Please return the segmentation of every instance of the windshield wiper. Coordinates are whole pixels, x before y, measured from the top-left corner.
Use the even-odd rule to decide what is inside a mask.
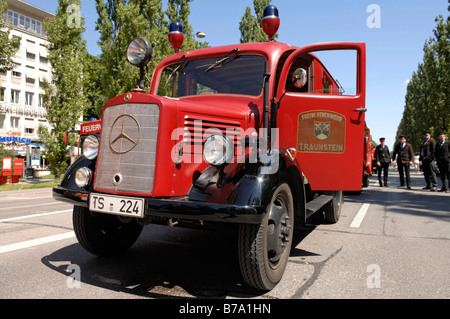
[[[180,64],[172,71],[167,80],[164,87],[167,87],[168,83],[169,83],[173,76],[180,68],[183,64],[180,62],[183,62],[185,58],[185,55],[184,55],[178,60],[180,61],[176,62]]]
[[[230,55],[240,50],[237,48],[234,49],[219,60],[216,61],[204,71],[207,73],[220,66],[221,66],[231,59],[231,58]],[[233,60],[229,61],[231,62]],[[237,58],[236,56],[235,59]]]

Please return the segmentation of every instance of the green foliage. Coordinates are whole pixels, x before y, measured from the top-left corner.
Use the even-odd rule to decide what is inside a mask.
[[[252,14],[252,11],[250,7],[247,7],[245,12],[239,24],[239,29],[241,33],[241,37],[240,42],[243,43],[260,42],[264,42],[268,40],[267,36],[264,32],[261,25],[262,20],[265,7],[270,4],[271,0],[253,0],[253,6],[256,17]],[[278,38],[277,33],[273,38]]]
[[[414,71],[407,88],[405,100],[405,107],[402,119],[397,130],[397,135],[404,134],[408,136],[408,141],[413,145],[413,149],[419,150],[420,146],[423,141],[423,131],[428,129],[432,132],[432,136],[436,137],[440,131],[444,131],[448,132],[450,128],[450,16],[445,20],[441,14],[436,20],[437,24],[433,32],[433,36],[425,42],[423,62],[418,65],[418,69]]]
[[[0,44],[1,42],[0,49],[0,72],[4,72],[8,71],[12,69],[14,65],[12,58],[16,53],[19,47],[19,39],[15,38],[10,38],[9,27],[6,26],[3,19],[7,11],[7,0],[0,0]]]
[[[44,91],[43,98],[47,113],[46,117],[52,129],[51,133],[43,125],[38,130],[40,139],[45,145],[44,153],[56,177],[60,176],[67,167],[67,150],[64,140],[65,132],[74,128],[79,122],[88,103],[84,92],[85,70],[84,63],[87,53],[86,44],[82,37],[84,21],[80,18],[78,25],[71,23],[73,5],[80,6],[80,2],[73,0],[59,0],[58,8],[55,17],[44,21],[44,25],[48,34],[48,48],[49,54],[48,59],[52,66],[52,83],[45,81],[43,87]]]
[[[91,70],[94,80],[97,79],[97,91],[91,90],[96,107],[95,106],[97,116],[101,116],[102,105],[110,99],[118,95],[128,92],[136,86],[139,75],[139,70],[129,64],[126,58],[126,50],[130,42],[136,37],[140,36],[145,37],[156,45],[157,57],[151,61],[147,67],[147,73],[150,75],[160,60],[172,54],[173,50],[168,41],[168,31],[170,22],[177,20],[181,22],[184,30],[185,40],[181,49],[185,51],[205,47],[207,43],[195,41],[193,29],[188,20],[190,12],[190,3],[194,0],[169,0],[166,11],[162,11],[162,0],[96,0],[96,8],[99,15],[96,28],[100,33],[99,45],[103,51],[93,64]]]

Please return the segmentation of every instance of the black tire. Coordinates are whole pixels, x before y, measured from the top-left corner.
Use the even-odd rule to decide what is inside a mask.
[[[239,227],[238,242],[239,260],[242,277],[248,285],[257,289],[267,291],[273,289],[281,279],[284,273],[288,260],[293,236],[294,222],[294,206],[292,193],[288,184],[282,182],[273,193],[271,201],[267,207],[264,219],[260,224],[241,224]]]
[[[74,231],[79,242],[87,251],[95,255],[105,257],[122,253],[129,249],[137,240],[144,226],[139,225],[135,220],[125,223],[120,222],[117,216],[97,213],[91,213],[87,208],[74,206],[73,213],[73,223]]]
[[[370,182],[369,175],[363,175],[363,181],[362,185],[363,184],[362,186],[364,187],[368,187]]]
[[[332,224],[337,223],[340,217],[340,214],[344,200],[343,192],[341,191],[334,191],[336,192],[332,192],[333,196],[333,200],[325,206],[324,211],[324,222],[328,224]]]

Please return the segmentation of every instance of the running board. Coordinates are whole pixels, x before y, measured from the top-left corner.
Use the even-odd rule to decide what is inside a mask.
[[[320,196],[306,204],[306,218],[308,218],[315,213],[325,206],[327,204],[333,200],[333,196],[331,195],[320,195]]]

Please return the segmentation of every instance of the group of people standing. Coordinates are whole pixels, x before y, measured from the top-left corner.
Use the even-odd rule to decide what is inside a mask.
[[[442,183],[442,187],[438,192],[448,192],[450,189],[450,143],[446,138],[445,132],[440,132],[437,143],[431,136],[431,131],[423,131],[424,141],[421,147],[420,155],[419,159],[422,163],[422,168],[424,175],[426,186],[422,189],[428,189],[431,191],[436,191],[438,186],[437,178],[434,165],[436,161]],[[374,156],[378,169],[378,178],[380,186],[388,187],[388,173],[390,164],[394,165],[397,164],[400,180],[400,187],[405,187],[411,190],[410,175],[410,167],[414,162],[414,153],[411,144],[406,142],[406,136],[401,135],[397,144],[391,157],[389,149],[385,144],[385,138],[380,138],[380,144],[376,147]]]

